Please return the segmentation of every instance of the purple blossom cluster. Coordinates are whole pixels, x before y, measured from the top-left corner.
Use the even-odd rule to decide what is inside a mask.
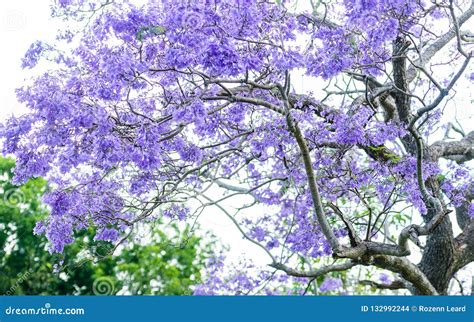
[[[31,68],[35,67],[39,60],[41,55],[44,51],[45,50],[45,46],[42,42],[38,41],[37,41],[33,43],[32,43],[30,47],[27,51],[22,61],[22,68]]]
[[[328,277],[328,278],[325,279],[319,288],[321,292],[328,292],[335,291],[341,288],[342,286],[342,281],[340,280],[341,279]]]

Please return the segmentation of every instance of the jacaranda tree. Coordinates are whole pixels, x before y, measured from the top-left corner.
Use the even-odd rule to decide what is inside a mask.
[[[328,1],[208,0],[182,1],[58,0],[52,7],[53,15],[66,20],[54,43],[35,42],[23,58],[23,68],[44,70],[16,92],[19,100],[29,108],[28,114],[10,119],[3,127],[4,153],[16,156],[16,184],[43,175],[51,184],[45,200],[52,210],[49,218],[36,224],[35,232],[47,236],[51,252],[62,252],[65,246],[74,242],[73,233],[94,226],[97,231],[95,239],[117,244],[125,242],[137,226],[159,220],[161,216],[191,222],[211,208],[230,218],[245,238],[265,252],[269,266],[260,270],[245,266],[226,267],[219,256],[208,264],[208,279],[196,290],[196,294],[305,292],[305,285],[327,274],[340,277],[362,266],[395,273],[391,283],[364,282],[377,287],[408,290],[414,294],[445,294],[454,275],[474,260],[474,219],[472,168],[474,133],[465,130],[455,122],[456,109],[464,111],[471,108],[470,91],[455,85],[473,82],[471,63],[474,35],[465,28],[474,12],[474,2],[461,0],[346,0]],[[319,289],[323,292],[338,289],[341,280],[327,277]],[[422,256],[419,262],[412,261],[414,251]],[[446,136],[435,136],[443,128]]]

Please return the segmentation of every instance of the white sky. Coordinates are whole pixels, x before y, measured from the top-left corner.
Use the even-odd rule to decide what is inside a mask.
[[[2,1],[0,4],[0,38],[3,45],[0,54],[0,70],[2,74],[0,78],[0,120],[4,120],[7,115],[11,115],[14,111],[19,112],[20,106],[16,101],[14,93],[14,89],[19,86],[24,78],[24,74],[20,68],[21,62],[21,58],[33,41],[46,35],[52,35],[54,31],[51,21],[48,20],[49,14],[49,7],[48,0],[19,0],[15,1]]]

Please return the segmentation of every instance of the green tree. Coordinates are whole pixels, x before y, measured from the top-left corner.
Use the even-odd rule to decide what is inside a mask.
[[[144,242],[132,242],[115,251],[114,256],[110,256],[112,245],[102,241],[94,241],[95,230],[90,229],[75,236],[82,242],[69,245],[61,256],[49,254],[46,237],[34,235],[33,230],[37,222],[47,216],[48,212],[41,202],[41,198],[47,187],[46,181],[41,178],[32,179],[19,188],[11,183],[14,160],[0,157],[0,293],[8,295],[49,295],[140,294],[182,295],[191,294],[191,286],[201,282],[201,271],[207,259],[211,256],[214,245],[214,237],[208,234],[201,237],[193,233],[189,227],[182,227],[176,223],[159,223],[148,229]],[[61,269],[57,272],[54,265],[62,261]]]

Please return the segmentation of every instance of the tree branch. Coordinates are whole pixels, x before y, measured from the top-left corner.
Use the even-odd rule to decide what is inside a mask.
[[[406,289],[408,288],[405,281],[401,280],[396,280],[392,282],[389,284],[379,283],[374,281],[368,280],[363,280],[359,281],[359,284],[366,286],[368,286],[379,289],[387,289],[391,290]]]
[[[464,229],[462,233],[455,238],[455,242],[457,253],[457,261],[455,271],[459,270],[468,264],[474,261],[474,220],[471,219],[468,225]]]
[[[293,269],[281,263],[274,263],[269,265],[269,266],[282,271],[291,276],[297,277],[301,277],[316,278],[330,272],[337,271],[344,271],[349,269],[359,264],[351,261],[348,261],[343,263],[339,264],[324,266],[316,270],[306,271],[301,271]]]
[[[416,75],[417,66],[421,66],[423,67],[431,60],[434,55],[438,52],[452,40],[456,35],[456,29],[452,29],[440,37],[423,51],[420,55],[420,57],[415,61],[413,65],[408,68],[407,73],[407,79],[408,83],[412,82],[415,79]],[[474,0],[472,0],[469,8],[458,18],[457,25],[460,27],[470,19],[474,14]]]
[[[439,158],[443,158],[455,161],[458,163],[463,163],[470,160],[474,159],[474,130],[458,141],[445,141],[445,140],[436,142],[429,147],[430,154],[429,152],[430,157],[435,161],[439,159]]]
[[[313,204],[317,219],[323,233],[328,240],[333,251],[337,252],[340,247],[338,240],[330,226],[323,208],[318,186],[316,182],[316,178],[312,164],[310,154],[310,152],[305,139],[298,125],[292,117],[290,113],[287,114],[287,121],[288,125],[295,138],[300,149],[304,164]]]
[[[394,83],[396,89],[393,94],[395,101],[398,114],[400,121],[406,124],[409,122],[410,116],[410,96],[406,94],[409,92],[406,70],[406,62],[407,60],[405,54],[407,46],[407,42],[406,37],[400,36],[394,41],[393,48],[393,56],[392,60]]]
[[[375,256],[372,263],[376,266],[382,268],[389,270],[393,272],[398,273],[407,281],[411,283],[422,295],[438,295],[438,293],[431,283],[419,268],[404,257],[395,257],[391,256],[379,255],[380,256]]]
[[[239,231],[245,239],[259,247],[271,258],[272,262],[272,263],[276,263],[276,259],[266,247],[259,242],[251,238],[242,228],[235,218],[223,207],[218,203],[203,194],[200,194],[202,197],[209,201],[214,205],[220,209],[234,224]]]

